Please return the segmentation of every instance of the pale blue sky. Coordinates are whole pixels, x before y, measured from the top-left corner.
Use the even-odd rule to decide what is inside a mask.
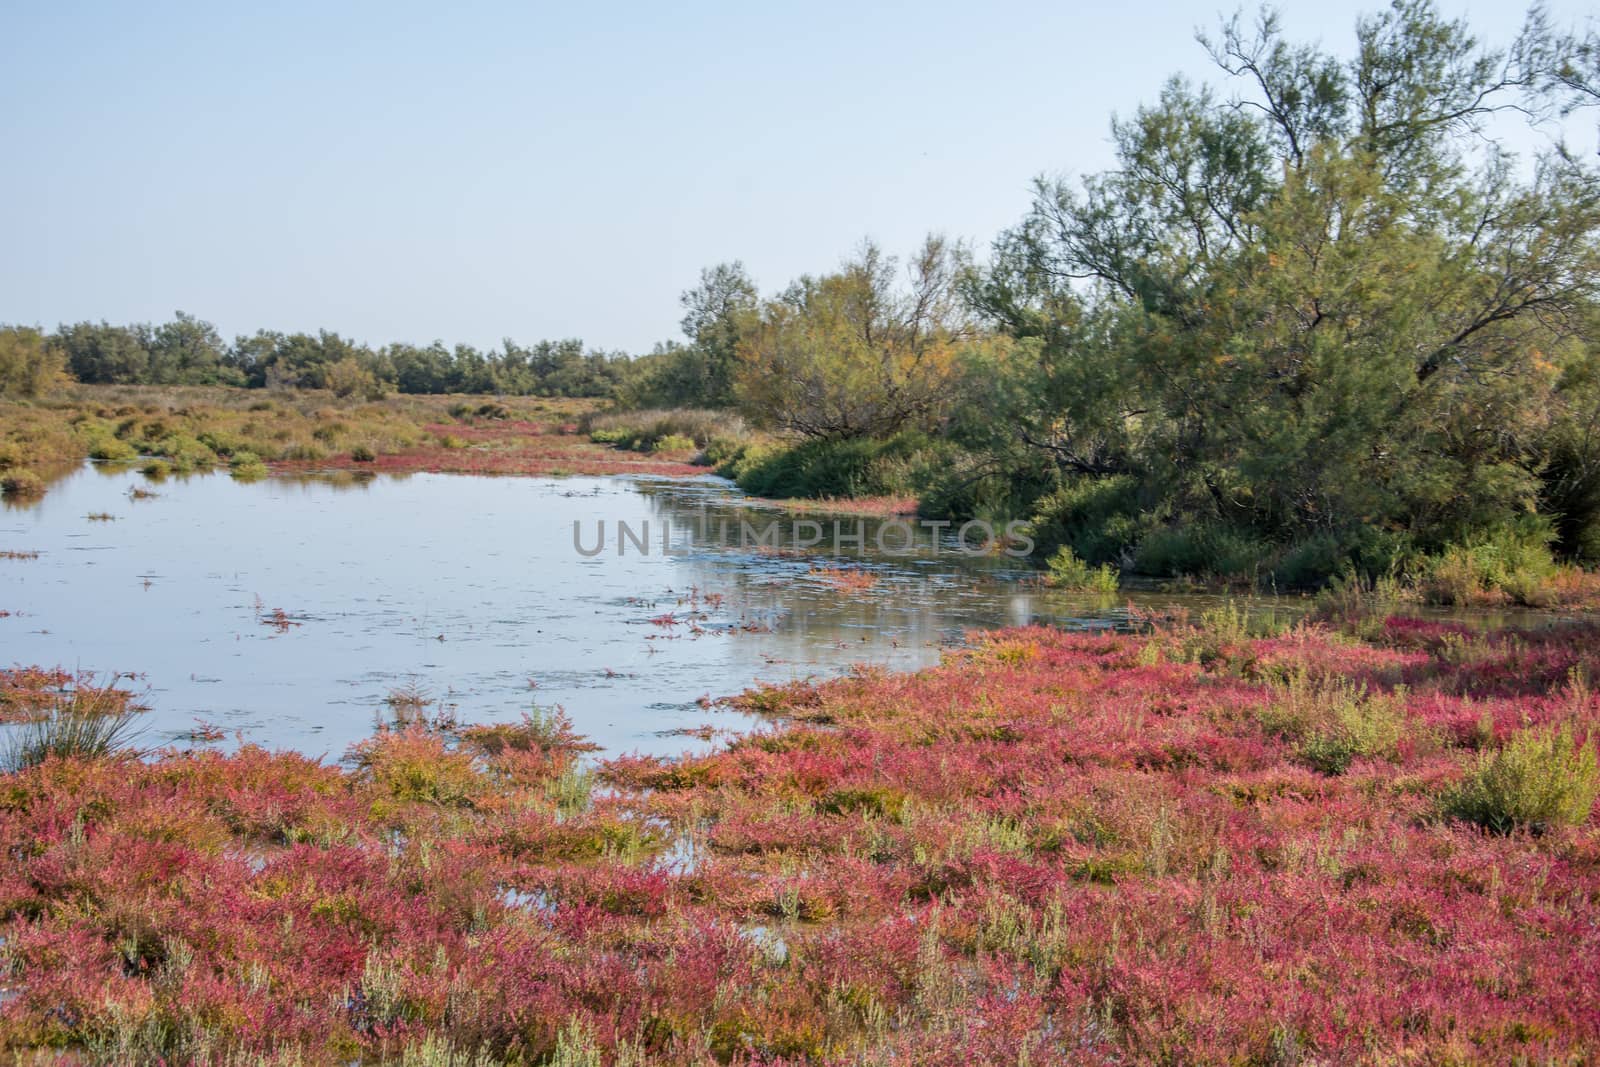
[[[1193,29],[1216,24],[1218,6],[1175,3],[685,3],[78,3],[67,0],[0,0],[0,322],[161,320],[178,307],[214,321],[225,332],[330,328],[366,341],[468,341],[578,336],[597,346],[641,351],[677,333],[678,295],[706,264],[740,257],[768,291],[802,272],[828,269],[866,235],[899,252],[933,229],[983,245],[1025,211],[1032,175],[1094,171],[1108,164],[1107,118],[1153,98],[1169,72],[1207,72]],[[1376,5],[1330,2],[1282,6],[1288,32],[1346,48],[1356,14]],[[1509,41],[1523,14],[1507,3],[1442,0],[1489,41]],[[1579,20],[1586,4],[1552,3],[1558,20]]]

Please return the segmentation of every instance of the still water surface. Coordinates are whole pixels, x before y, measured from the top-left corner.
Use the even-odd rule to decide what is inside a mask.
[[[1088,628],[1124,622],[1126,598],[1098,603],[1038,589],[1025,562],[999,554],[974,559],[926,533],[912,556],[878,552],[875,521],[840,518],[846,536],[864,522],[865,552],[846,544],[845,561],[832,556],[831,516],[798,516],[752,505],[721,479],[503,478],[421,474],[353,480],[273,478],[246,485],[216,474],[151,484],[135,472],[87,467],[54,486],[39,503],[0,511],[0,550],[39,551],[37,560],[0,560],[0,661],[136,674],[151,710],[142,720],[146,745],[180,740],[202,719],[250,741],[335,757],[369,733],[386,695],[405,685],[420,687],[466,722],[513,719],[534,704],[564,706],[579,728],[608,751],[678,752],[705,745],[676,731],[745,729],[747,718],[701,700],[736,693],[753,683],[837,673],[863,661],[905,670],[929,664],[971,629],[1041,622]],[[758,529],[776,520],[782,545],[792,545],[797,522],[821,521],[824,555],[784,553],[738,543],[741,519]],[[814,564],[868,568],[877,581],[865,590],[843,591],[811,572]],[[639,530],[650,522],[651,552],[617,551],[616,523]],[[574,522],[591,550],[601,521],[606,523],[606,550],[587,558],[574,548]],[[673,556],[661,553],[662,524],[674,525]],[[277,608],[294,623],[283,629],[268,623]],[[155,497],[133,499],[134,488],[154,489]]]

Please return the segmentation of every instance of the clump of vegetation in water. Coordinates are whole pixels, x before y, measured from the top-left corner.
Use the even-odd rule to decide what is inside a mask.
[[[878,583],[878,577],[870,571],[860,567],[832,567],[812,566],[808,575],[841,592],[861,593],[874,588]]]
[[[88,454],[91,459],[107,462],[118,462],[129,461],[137,458],[138,452],[134,447],[126,442],[113,437],[105,437],[97,440],[90,448]]]
[[[0,672],[0,723],[11,724],[0,752],[0,767],[12,773],[32,767],[52,758],[101,759],[124,749],[136,734],[137,715],[145,709],[134,701],[134,693],[118,684],[124,679],[115,676],[104,682],[87,673],[74,676],[58,670],[48,671],[35,668],[15,668]]]
[[[255,453],[244,450],[240,450],[232,455],[230,462],[230,473],[233,478],[242,481],[254,481],[266,477],[269,473],[267,466]]]
[[[1070,547],[1063,545],[1047,561],[1047,573],[1050,584],[1066,590],[1107,594],[1115,593],[1119,589],[1120,581],[1117,570],[1109,564],[1091,566],[1074,554]]]

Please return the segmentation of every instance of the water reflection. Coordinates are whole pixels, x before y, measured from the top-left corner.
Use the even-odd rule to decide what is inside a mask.
[[[881,520],[862,519],[862,545],[818,556],[701,537],[678,555],[609,550],[587,559],[573,549],[573,523],[592,532],[599,521],[659,527],[777,522],[785,546],[800,524],[831,517],[796,515],[748,502],[722,480],[534,479],[421,474],[404,477],[362,474],[238,483],[222,474],[148,481],[130,469],[85,469],[60,482],[36,505],[0,515],[0,549],[39,550],[38,560],[0,562],[0,657],[9,662],[141,673],[150,689],[147,739],[184,738],[199,717],[255,742],[336,756],[365,734],[390,690],[413,683],[453,706],[462,721],[512,718],[534,702],[564,705],[580,728],[609,750],[679,751],[708,744],[672,731],[743,726],[741,716],[701,703],[752,684],[840,671],[863,660],[903,669],[926,665],[972,628],[1044,622],[1081,628],[1125,623],[1125,599],[1098,603],[1037,588],[1029,565],[1002,552],[974,557],[955,551],[954,532],[918,528],[918,553],[888,556],[873,549]],[[868,571],[873,580],[845,590],[812,570],[817,563]],[[264,625],[277,608],[299,625]],[[155,497],[130,499],[135,488],[153,489]]]

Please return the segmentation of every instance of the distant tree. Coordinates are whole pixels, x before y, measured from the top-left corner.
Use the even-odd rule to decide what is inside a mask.
[[[224,342],[213,325],[179,310],[172,321],[154,328],[149,339],[149,367],[146,379],[149,384],[243,384],[243,376],[227,363]]]
[[[97,324],[88,322],[60,326],[50,341],[64,352],[70,371],[82,382],[92,384],[137,384],[145,381],[149,370],[148,327],[114,326],[103,321]]]
[[[657,344],[652,352],[619,365],[626,370],[615,389],[618,401],[629,407],[729,407],[734,404],[739,345],[753,327],[759,305],[759,292],[741,262],[734,261],[701,270],[699,285],[681,294],[680,302],[686,311],[681,323],[686,342],[673,340]]]
[[[269,385],[269,372],[273,378],[272,385],[293,384],[283,382],[284,370],[279,366],[278,353],[284,342],[284,335],[275,331],[259,330],[253,335],[238,335],[225,356],[226,363],[244,378],[244,384],[252,389]]]
[[[345,398],[357,396],[371,400],[380,399],[384,393],[383,386],[374,372],[353,356],[348,355],[336,362],[324,365],[321,372],[323,387],[329,389],[338,397]]]
[[[740,341],[737,392],[741,403],[757,421],[809,437],[887,436],[905,428],[934,426],[951,401],[958,351],[969,332],[955,283],[964,265],[960,249],[931,236],[909,265],[902,285],[897,262],[869,242],[835,274],[797,279],[783,294],[761,307]]]
[[[302,332],[288,334],[263,330],[252,336],[237,337],[227,356],[229,366],[244,376],[244,384],[254,387],[260,386],[337,389],[343,387],[364,395],[382,393],[382,383],[392,379],[391,366],[377,353],[334,332],[323,330],[314,335]],[[351,389],[351,383],[356,380],[350,368],[360,371],[360,382]]]
[[[0,326],[0,396],[30,398],[48,393],[69,381],[64,353],[59,347],[48,344],[43,334],[37,328],[17,326]]]
[[[751,330],[760,295],[741,261],[733,261],[702,270],[699,285],[683,293],[679,301],[686,311],[680,325],[690,344],[680,350],[674,362],[672,389],[697,406],[726,407],[733,403],[740,341]]]

